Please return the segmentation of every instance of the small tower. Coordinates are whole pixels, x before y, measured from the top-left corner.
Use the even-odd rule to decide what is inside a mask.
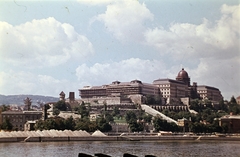
[[[69,92],[69,100],[70,102],[74,102],[75,100],[75,93],[73,92]]]
[[[60,101],[65,101],[65,93],[63,91],[59,94],[60,96]]]

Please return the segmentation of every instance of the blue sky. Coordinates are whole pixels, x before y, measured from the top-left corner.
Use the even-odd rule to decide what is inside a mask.
[[[196,82],[200,85],[214,86],[220,89],[225,99],[229,99],[232,95],[236,97],[240,95],[240,72],[239,68],[240,62],[240,6],[238,0],[203,0],[199,1],[185,0],[180,1],[174,0],[114,0],[44,1],[34,1],[10,0],[0,2],[0,94],[8,95],[19,94],[32,94],[52,96],[58,97],[61,90],[66,93],[74,91],[78,98],[78,89],[86,85],[98,85],[109,84],[116,80],[124,82],[136,79],[149,83],[159,78],[170,78],[174,79],[183,66],[191,78],[191,82]]]

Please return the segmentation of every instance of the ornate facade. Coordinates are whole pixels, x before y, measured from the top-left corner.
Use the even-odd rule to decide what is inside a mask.
[[[201,85],[202,86],[197,86],[197,91],[202,99],[209,99],[209,100],[218,102],[224,98],[222,96],[220,90],[214,87],[207,86]]]
[[[177,104],[181,103],[179,98],[192,98],[190,99],[203,98],[201,99],[207,98],[213,101],[219,101],[223,98],[218,88],[207,86],[198,86],[195,81],[191,86],[190,78],[187,72],[183,68],[178,74],[175,79],[160,79],[154,80],[152,84],[144,83],[138,80],[134,80],[130,82],[123,82],[115,81],[108,85],[96,86],[91,87],[87,86],[79,90],[79,94],[82,99],[103,98],[109,98],[113,97],[128,98],[133,95],[141,95],[143,96],[150,95],[163,97],[166,101],[166,104]]]
[[[79,89],[81,99],[82,98],[94,98],[100,97],[98,98],[105,97],[121,97],[126,98],[130,95],[155,95],[159,96],[160,94],[159,88],[153,84],[143,83],[141,81],[137,80],[134,80],[130,82],[123,82],[115,81],[108,85],[96,86],[91,87],[87,86],[81,89]]]

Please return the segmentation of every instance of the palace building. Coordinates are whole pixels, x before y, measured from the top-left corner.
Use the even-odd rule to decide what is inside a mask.
[[[123,82],[115,81],[108,85],[96,86],[91,86],[93,87],[87,86],[83,87],[85,88],[79,89],[80,96],[81,98],[86,100],[100,98],[98,99],[105,98],[109,98],[107,99],[114,98],[121,98],[121,100],[117,103],[121,103],[123,101],[127,102],[126,101],[130,96],[137,95],[145,95],[161,96],[160,93],[161,95],[159,88],[156,86],[152,84],[146,83],[142,83],[142,82],[138,80],[134,80],[130,82]]]
[[[110,84],[106,85],[98,86],[86,86],[79,90],[79,94],[81,98],[85,100],[93,99],[114,98],[112,97],[119,98],[128,98],[134,95],[146,96],[149,95],[155,96],[159,96],[163,98],[163,100],[167,100],[168,105],[172,102],[176,102],[176,100],[180,100],[181,98],[202,99],[208,99],[212,101],[218,102],[223,99],[220,90],[214,87],[207,86],[203,85],[198,86],[196,82],[191,85],[190,77],[186,71],[182,68],[177,75],[175,80],[166,78],[154,80],[152,84],[144,83],[139,80],[135,80],[128,82],[123,82],[115,81]]]
[[[220,90],[214,87],[207,86],[203,85],[199,86],[197,86],[197,91],[200,96],[200,98],[204,99],[208,99],[214,101],[219,101],[223,99],[222,95],[221,94]]]

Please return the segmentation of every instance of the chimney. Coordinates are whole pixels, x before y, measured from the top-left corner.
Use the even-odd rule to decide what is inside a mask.
[[[70,102],[75,101],[75,93],[73,92],[69,92],[69,98]]]

